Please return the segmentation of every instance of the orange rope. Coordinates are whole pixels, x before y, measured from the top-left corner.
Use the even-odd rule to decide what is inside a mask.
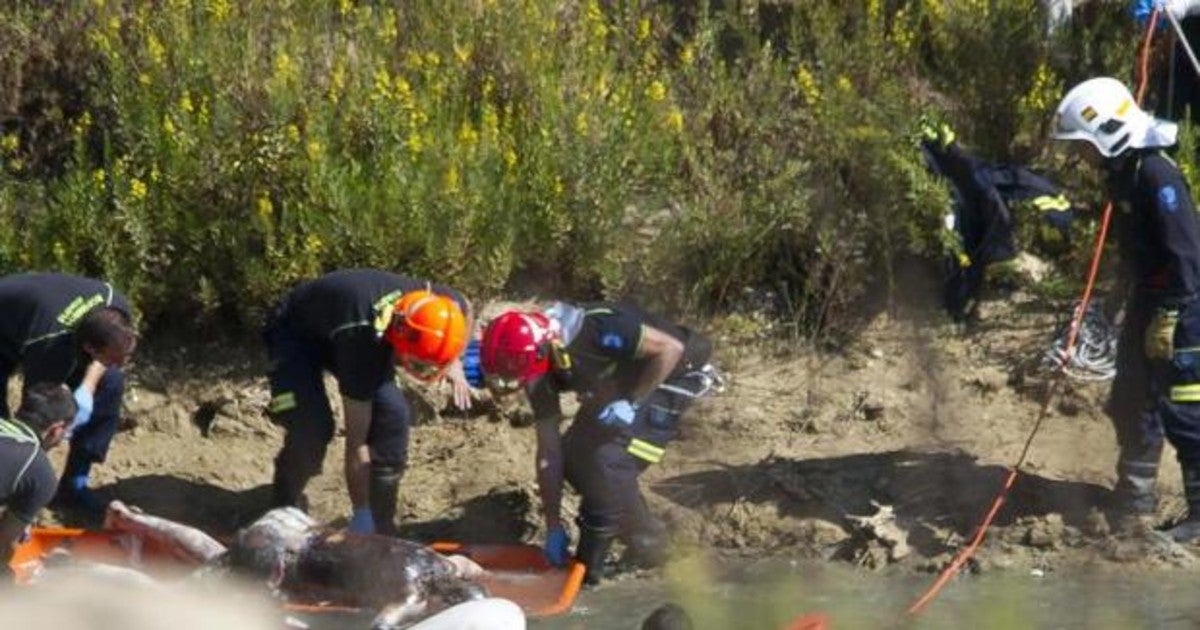
[[[907,611],[907,615],[914,616],[921,612],[977,551],[1015,483],[1035,438],[1048,414],[1053,400],[1064,378],[1066,367],[1074,354],[1077,337],[1083,318],[1091,299],[1111,219],[1113,205],[1111,201],[1105,206],[1095,244],[1086,284],[1079,305],[1074,314],[1069,330],[1064,359],[1059,370],[1047,389],[1045,399],[1033,428],[1029,434],[1017,462],[1010,468],[1001,488],[969,544],[959,552],[925,593],[911,604]],[[1149,53],[1160,11],[1156,8],[1150,16],[1140,55],[1139,74],[1139,85],[1136,96],[1137,102],[1141,105],[1148,82],[1148,63]]]

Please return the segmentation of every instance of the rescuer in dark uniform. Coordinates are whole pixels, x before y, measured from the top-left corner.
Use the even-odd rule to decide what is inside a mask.
[[[665,560],[667,538],[664,525],[648,511],[637,478],[650,465],[661,461],[667,446],[678,434],[680,417],[691,401],[719,386],[719,376],[708,363],[712,344],[699,334],[627,304],[593,304],[580,307],[557,302],[545,311],[509,311],[493,319],[485,330],[479,351],[484,377],[491,389],[502,392],[524,388],[532,407],[537,434],[537,476],[547,532],[544,550],[549,561],[560,566],[567,562],[570,541],[561,521],[562,482],[565,478],[581,495],[577,558],[588,566],[587,581],[592,584],[603,578],[604,560],[612,541],[618,537],[626,544],[626,561],[639,566],[657,566]],[[563,416],[560,395],[573,391],[581,404],[568,430],[561,436],[559,426]]]

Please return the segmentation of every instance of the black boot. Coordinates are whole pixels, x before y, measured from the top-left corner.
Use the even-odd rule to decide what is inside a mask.
[[[1108,507],[1110,520],[1118,530],[1138,530],[1148,527],[1155,514],[1157,499],[1155,493],[1158,462],[1122,461],[1118,464],[1118,480]]]
[[[585,565],[587,569],[584,579],[584,585],[594,586],[600,583],[607,575],[606,559],[610,548],[615,537],[615,531],[592,528],[580,522],[580,541],[575,554],[576,559]]]
[[[647,569],[656,568],[663,565],[667,558],[668,536],[666,527],[658,519],[651,519],[644,528],[626,540],[626,550],[621,559],[620,564],[631,569]]]
[[[372,464],[370,471],[369,503],[374,520],[376,533],[381,535],[394,536],[398,533],[396,523],[399,484],[404,472],[404,466]]]
[[[1168,535],[1177,543],[1193,543],[1200,542],[1200,463],[1186,462],[1181,462],[1184,491],[1189,510],[1188,516],[1167,531]]]

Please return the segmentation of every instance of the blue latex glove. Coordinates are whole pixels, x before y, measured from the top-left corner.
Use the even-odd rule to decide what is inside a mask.
[[[1131,7],[1131,14],[1139,25],[1145,25],[1154,8],[1154,0],[1133,0]]]
[[[480,355],[480,342],[474,339],[469,342],[461,359],[468,384],[473,388],[480,389],[484,387],[484,377],[481,364]]]
[[[77,407],[77,411],[68,430],[68,433],[73,432],[90,422],[93,410],[94,402],[93,395],[85,386],[81,385],[72,393]]]
[[[637,410],[637,406],[629,401],[624,399],[619,399],[611,402],[600,411],[597,418],[601,424],[611,427],[628,426],[633,423]]]
[[[556,567],[565,567],[570,558],[569,546],[570,544],[570,538],[563,526],[561,524],[553,527],[548,531],[544,545],[543,550],[545,557],[550,564]]]
[[[355,534],[375,534],[375,528],[373,516],[371,509],[367,507],[354,508],[348,527],[348,531]]]

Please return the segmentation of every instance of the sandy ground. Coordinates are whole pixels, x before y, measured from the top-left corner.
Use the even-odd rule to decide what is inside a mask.
[[[1040,409],[1046,374],[1036,364],[1064,310],[1019,293],[984,305],[982,322],[964,333],[937,312],[932,295],[914,296],[917,306],[896,308],[873,319],[854,343],[833,353],[798,350],[786,343],[761,341],[769,331],[713,322],[719,360],[731,379],[726,393],[699,403],[687,424],[684,436],[643,479],[649,504],[670,524],[680,549],[701,547],[748,554],[785,554],[876,567],[893,564],[916,571],[935,571],[968,539],[1023,445]],[[267,398],[263,360],[256,348],[223,348],[195,361],[186,351],[147,350],[134,368],[127,400],[127,428],[118,435],[107,463],[96,468],[93,484],[102,494],[222,535],[255,518],[268,504],[272,459],[282,435],[262,414]],[[1193,566],[1192,552],[1150,536],[1117,532],[1097,508],[1114,479],[1115,445],[1112,431],[1100,408],[1108,384],[1070,382],[1036,438],[1026,468],[973,568],[1025,570],[1073,565],[1160,568]],[[412,435],[409,469],[401,488],[404,533],[422,539],[541,540],[532,459],[533,430],[520,426],[521,414],[489,412],[437,414],[447,395],[436,391],[416,394],[422,418]],[[312,510],[319,519],[342,522],[349,510],[341,474],[341,436],[330,447],[324,474],[308,487]],[[1161,477],[1160,521],[1183,511],[1177,468],[1169,451]],[[895,517],[865,524],[860,518],[882,511]],[[47,514],[48,520],[77,521],[76,514]]]

